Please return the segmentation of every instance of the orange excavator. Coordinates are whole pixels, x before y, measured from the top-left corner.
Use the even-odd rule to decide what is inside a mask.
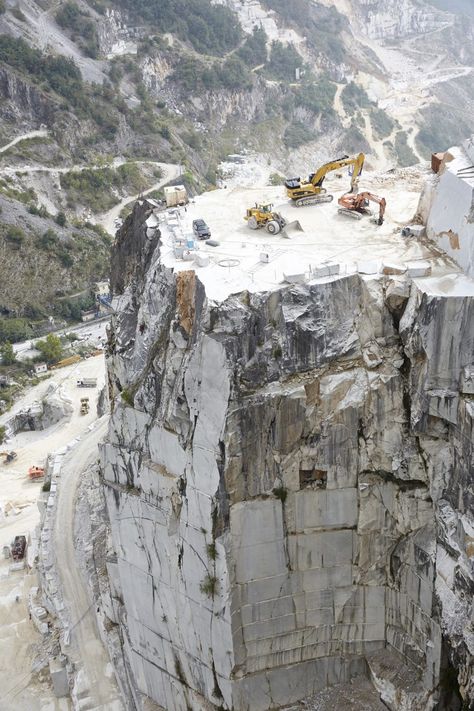
[[[28,476],[30,480],[34,480],[39,479],[44,477],[44,468],[42,467],[37,466],[33,466],[29,468],[28,472]]]
[[[347,215],[355,219],[361,219],[364,215],[368,215],[372,214],[369,208],[369,202],[376,202],[379,206],[379,213],[378,218],[374,218],[374,222],[379,225],[383,224],[386,205],[386,199],[368,192],[362,192],[357,194],[347,193],[341,196],[338,200],[340,207],[338,210],[339,214]]]

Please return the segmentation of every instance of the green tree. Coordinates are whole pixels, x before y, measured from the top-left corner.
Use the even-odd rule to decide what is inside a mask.
[[[25,237],[25,233],[21,228],[14,225],[9,225],[5,232],[5,239],[9,242],[13,244],[20,245],[24,242]]]
[[[36,347],[40,352],[48,364],[56,363],[61,359],[63,351],[60,338],[53,334],[48,334],[45,339],[37,342]]]
[[[263,64],[267,61],[267,52],[266,47],[267,37],[264,28],[254,27],[252,34],[249,35],[237,53],[242,60],[249,66],[254,67]]]
[[[8,340],[0,346],[0,353],[3,366],[4,365],[11,365],[15,363],[16,358],[14,350],[12,345]]]
[[[58,212],[55,218],[56,223],[60,226],[64,227],[66,225],[67,221],[67,220],[66,216],[64,212],[60,211],[61,212]]]
[[[303,68],[303,60],[297,51],[293,44],[285,45],[279,41],[273,41],[271,46],[270,59],[267,65],[267,73],[274,79],[286,81],[294,81],[296,76],[296,68]]]
[[[30,337],[32,333],[32,330],[27,320],[22,318],[6,319],[0,319],[0,342],[8,341],[13,342],[24,340]]]

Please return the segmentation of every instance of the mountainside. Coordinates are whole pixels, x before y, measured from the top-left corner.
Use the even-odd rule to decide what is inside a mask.
[[[259,154],[270,172],[298,175],[313,170],[319,163],[344,153],[366,152],[366,168],[385,169],[410,165],[467,137],[474,129],[474,91],[472,79],[474,20],[468,4],[409,0],[322,0],[313,3],[308,0],[181,0],[177,2],[117,0],[7,1],[0,9],[0,179],[0,192],[14,200],[10,184],[21,194],[31,193],[28,202],[51,213],[64,212],[71,221],[97,221],[112,232],[108,210],[145,190],[160,185],[160,164],[173,164],[192,194],[218,182],[220,162],[230,153],[246,151]],[[85,169],[80,178],[71,172]]]
[[[416,160],[438,146],[430,143],[430,120],[419,113],[439,101],[438,90],[449,78],[466,100],[473,101],[472,90],[460,81],[472,71],[474,22],[467,15],[439,10],[432,3],[409,0],[387,0],[383,2],[337,2],[226,0],[215,2],[183,0],[179,3],[138,2],[67,2],[61,10],[53,3],[27,1],[20,20],[14,7],[0,19],[0,31],[17,39],[0,42],[0,59],[6,74],[3,81],[3,131],[18,131],[19,120],[30,129],[46,123],[61,146],[62,158],[88,161],[97,153],[158,156],[163,161],[179,156],[192,164],[195,171],[205,174],[229,147],[260,147],[285,167],[302,161],[291,155],[300,145],[311,146],[321,156],[341,149],[349,139],[363,143],[375,162],[408,162],[411,156],[395,146],[398,129],[407,134],[425,128],[419,142],[411,135],[408,140]],[[466,106],[451,104],[448,111],[446,145],[458,140],[450,115],[460,124],[458,132],[471,130]],[[51,53],[63,54],[72,59],[59,76]],[[28,57],[22,40],[50,54],[43,59],[31,49]],[[195,154],[209,154],[208,165],[195,165]],[[217,131],[217,150],[205,135],[210,130]],[[305,75],[297,80],[296,69]]]

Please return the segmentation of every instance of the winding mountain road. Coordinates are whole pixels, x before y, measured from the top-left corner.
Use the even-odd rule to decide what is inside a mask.
[[[97,217],[95,221],[105,229],[110,234],[114,236],[116,231],[114,224],[125,206],[141,197],[143,197],[159,189],[170,181],[174,180],[182,175],[182,166],[177,164],[159,163],[155,163],[162,171],[162,176],[159,181],[146,190],[135,196],[128,196],[110,210]]]
[[[38,130],[34,130],[22,135],[18,136],[8,143],[0,148],[0,154],[5,152],[15,145],[22,141],[38,137],[45,138],[48,136],[48,129],[40,129]]]

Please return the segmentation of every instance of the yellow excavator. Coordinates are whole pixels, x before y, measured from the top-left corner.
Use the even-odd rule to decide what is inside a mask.
[[[379,204],[379,213],[378,218],[373,218],[373,222],[378,225],[382,225],[384,221],[384,217],[386,206],[386,201],[384,197],[380,197],[369,192],[363,192],[356,194],[347,193],[338,199],[339,208],[337,213],[357,219],[361,219],[364,215],[368,215],[372,214],[369,208],[369,203],[372,202]]]
[[[8,464],[12,462],[13,460],[17,458],[17,453],[14,451],[6,452],[8,451],[2,451],[1,453],[0,451],[0,456],[3,456],[4,458],[3,462],[4,464]]]
[[[299,177],[286,180],[285,185],[288,197],[292,199],[296,207],[307,205],[311,205],[329,202],[333,201],[333,196],[326,194],[326,189],[322,187],[325,178],[328,173],[346,166],[352,167],[350,192],[355,192],[357,187],[359,177],[362,172],[365,159],[365,155],[361,152],[359,155],[352,158],[346,155],[322,165],[315,173],[310,174],[306,182],[302,181]]]

